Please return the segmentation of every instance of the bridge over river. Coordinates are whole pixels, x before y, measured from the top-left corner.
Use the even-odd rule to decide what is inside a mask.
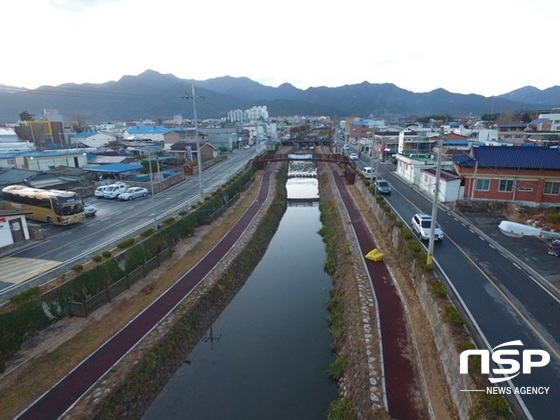
[[[349,159],[347,155],[342,154],[312,153],[267,153],[256,157],[252,163],[258,166],[262,164],[263,165],[273,162],[290,161],[300,161],[319,162],[336,163],[344,168],[345,177],[349,184],[353,184],[355,182],[356,168],[356,164],[354,160]]]

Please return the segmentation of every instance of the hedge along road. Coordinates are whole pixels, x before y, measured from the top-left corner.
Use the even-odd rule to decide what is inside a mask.
[[[235,244],[243,233],[251,223],[266,201],[269,193],[272,170],[268,168],[263,176],[257,197],[237,222],[212,250],[207,254],[190,270],[185,274],[168,290],[128,324],[93,353],[49,390],[18,415],[17,419],[57,419],[65,412],[121,359],[128,352],[133,348],[175,308],[219,262]]]
[[[355,256],[365,261],[365,267],[372,282],[380,320],[381,340],[388,411],[391,418],[402,419],[427,419],[431,417],[422,392],[421,381],[411,360],[409,355],[414,346],[408,333],[406,313],[392,277],[385,263],[368,260],[362,257],[373,249],[377,247],[363,218],[346,186],[342,177],[329,165],[339,193],[354,231],[361,256]]]

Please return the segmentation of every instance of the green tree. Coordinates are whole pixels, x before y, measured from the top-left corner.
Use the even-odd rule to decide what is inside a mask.
[[[24,111],[19,113],[19,120],[22,121],[34,121],[34,115],[29,113],[28,111]]]
[[[524,112],[521,116],[520,118],[521,122],[526,123],[532,122],[531,121],[532,119],[530,114],[528,112]]]
[[[481,116],[481,120],[483,121],[487,121],[492,122],[497,120],[499,114],[495,113],[492,114],[484,114]]]

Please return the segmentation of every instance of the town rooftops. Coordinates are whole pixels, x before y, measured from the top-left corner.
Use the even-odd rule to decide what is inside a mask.
[[[515,146],[511,147],[489,146],[478,146],[471,149],[470,155],[466,154],[454,155],[453,162],[460,167],[475,167],[477,163],[479,167],[510,169],[549,170],[560,170],[560,149],[556,148],[542,147],[529,147]]]

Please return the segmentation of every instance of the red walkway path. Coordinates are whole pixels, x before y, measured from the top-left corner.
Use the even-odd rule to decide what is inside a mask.
[[[56,419],[68,409],[120,359],[132,348],[191,292],[194,287],[209,273],[236,242],[254,218],[264,203],[269,193],[271,170],[264,173],[257,199],[250,205],[240,219],[213,249],[167,291],[101,347],[92,354],[47,392],[38,399],[17,417],[23,419]]]
[[[389,272],[384,262],[375,262],[365,259],[367,269],[372,280],[378,306],[380,322],[386,391],[389,415],[394,419],[429,419],[427,406],[418,407],[418,397],[422,395],[419,379],[412,363],[406,355],[410,352],[411,342],[408,336],[406,315],[400,297]],[[334,171],[334,179],[356,235],[360,252],[364,255],[373,249],[377,247],[369,231],[346,186],[345,180]]]

